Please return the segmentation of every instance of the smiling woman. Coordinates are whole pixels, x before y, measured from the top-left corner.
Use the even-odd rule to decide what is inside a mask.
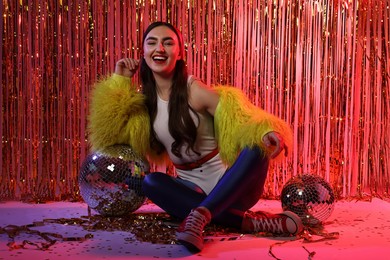
[[[182,59],[182,53],[180,47],[180,43],[177,34],[166,26],[160,26],[151,30],[148,34],[145,41],[143,51],[144,51],[143,56],[146,63],[153,72],[155,78],[157,77],[168,78],[172,78],[175,67],[178,60]],[[171,86],[167,85],[167,90],[162,93],[169,92],[170,87]]]
[[[124,58],[117,62],[114,75],[103,82],[98,83],[94,91],[91,104],[90,136],[92,145],[95,149],[103,149],[109,144],[126,143],[143,156],[147,156],[152,163],[160,163],[164,158],[174,164],[177,178],[157,171],[145,176],[142,186],[146,196],[169,214],[184,220],[177,232],[177,239],[190,250],[198,251],[203,248],[203,229],[208,223],[213,222],[240,229],[244,232],[269,232],[281,235],[295,235],[302,230],[301,219],[295,214],[288,211],[278,214],[259,212],[253,213],[248,210],[257,203],[262,193],[268,170],[269,160],[284,154],[291,148],[292,136],[290,127],[282,120],[251,104],[240,90],[223,86],[212,88],[187,73],[181,34],[171,23],[155,22],[148,27],[143,36],[143,54],[140,61],[130,58]],[[130,79],[137,71],[139,66],[142,85],[142,94],[136,91],[136,86],[132,85]],[[144,128],[138,123],[144,121]]]

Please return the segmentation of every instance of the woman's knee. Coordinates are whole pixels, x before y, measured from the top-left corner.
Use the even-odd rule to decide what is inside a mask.
[[[256,161],[254,162],[259,163],[268,164],[269,160],[269,159],[264,151],[258,146],[253,146],[255,147],[247,147],[242,150],[241,154],[246,158],[249,160]]]
[[[169,177],[165,174],[160,172],[155,172],[145,175],[145,176],[142,182],[142,189],[145,194],[146,194],[150,193],[147,191],[152,191],[158,189],[161,185],[163,179],[167,177]]]

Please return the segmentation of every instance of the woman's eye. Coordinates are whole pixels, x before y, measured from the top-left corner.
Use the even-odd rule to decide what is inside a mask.
[[[164,45],[170,46],[174,44],[175,43],[168,41],[170,42],[165,42]]]
[[[154,41],[149,41],[148,40],[147,45],[155,45],[157,43]]]

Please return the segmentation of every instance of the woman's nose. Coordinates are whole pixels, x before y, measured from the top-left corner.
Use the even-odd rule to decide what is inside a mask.
[[[157,46],[156,50],[159,51],[163,51],[161,52],[165,51],[163,43],[158,43]]]

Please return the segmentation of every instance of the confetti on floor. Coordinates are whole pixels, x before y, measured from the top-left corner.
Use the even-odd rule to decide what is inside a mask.
[[[390,254],[390,202],[374,198],[370,201],[338,201],[333,212],[320,231],[308,230],[307,236],[284,238],[273,237],[266,234],[251,235],[238,233],[238,231],[212,225],[205,231],[205,248],[201,253],[193,254],[188,251],[175,240],[174,231],[179,223],[153,204],[145,204],[133,214],[125,218],[106,218],[94,213],[88,216],[88,209],[86,203],[56,202],[41,204],[30,204],[19,202],[0,202],[0,260],[25,259],[31,260],[54,259],[70,259],[74,260],[107,259],[221,259],[227,260],[276,259],[383,259]],[[260,200],[251,210],[266,210],[274,213],[281,211],[281,202],[274,200]]]

